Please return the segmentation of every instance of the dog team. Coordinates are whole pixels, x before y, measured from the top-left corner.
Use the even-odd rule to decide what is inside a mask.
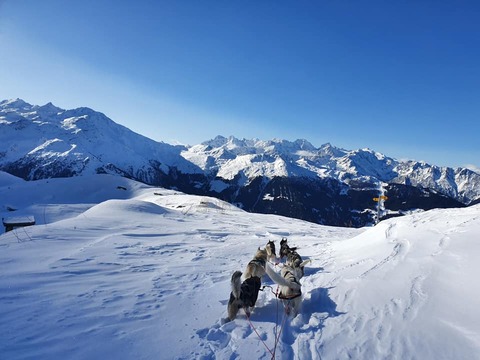
[[[286,238],[282,238],[280,245],[279,260],[286,259],[279,274],[271,267],[270,262],[276,263],[277,257],[274,241],[268,241],[264,249],[259,248],[253,258],[248,264],[243,274],[240,270],[234,272],[231,279],[231,287],[232,289],[227,307],[228,317],[230,321],[236,318],[238,311],[243,308],[247,316],[250,316],[251,309],[255,306],[261,286],[261,277],[266,274],[279,286],[277,296],[284,301],[288,313],[292,310],[292,315],[296,316],[300,310],[301,300],[301,287],[300,280],[304,274],[304,267],[309,260],[303,261],[301,257],[297,252],[297,247],[289,247]]]

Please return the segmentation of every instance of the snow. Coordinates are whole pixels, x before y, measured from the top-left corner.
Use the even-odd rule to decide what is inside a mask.
[[[358,229],[328,227],[278,216],[247,213],[222,201],[144,185],[124,178],[102,175],[24,182],[0,172],[0,216],[35,214],[37,225],[0,234],[0,355],[7,359],[270,359],[277,333],[281,330],[275,356],[280,359],[480,359],[480,286],[477,278],[480,268],[480,206],[459,209],[433,210],[384,221],[374,227]],[[286,318],[282,328],[283,308],[269,288],[261,292],[251,319],[259,338],[242,312],[233,322],[225,322],[231,275],[235,270],[243,270],[258,247],[274,239],[278,248],[281,237],[288,237],[291,246],[298,246],[302,258],[311,260],[302,279],[303,304],[301,314],[294,318]],[[266,276],[262,283],[276,288]]]

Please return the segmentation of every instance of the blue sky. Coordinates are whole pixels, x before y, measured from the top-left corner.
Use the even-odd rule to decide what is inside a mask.
[[[159,141],[196,144],[219,135],[264,139],[281,138],[290,140],[304,137],[317,147],[327,142],[346,149],[370,148],[395,158],[422,160],[441,166],[480,166],[480,3],[473,1],[259,1],[156,1],[150,0],[126,1],[0,0],[0,99],[21,98],[30,103],[42,105],[50,101],[61,108],[90,107],[137,132]]]

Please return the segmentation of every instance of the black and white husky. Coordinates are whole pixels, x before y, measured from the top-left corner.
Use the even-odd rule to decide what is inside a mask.
[[[240,308],[244,308],[248,317],[251,310],[255,305],[261,285],[261,277],[266,274],[266,268],[267,262],[276,259],[275,245],[273,241],[269,241],[266,245],[264,249],[258,249],[254,257],[248,264],[243,274],[244,282],[241,281],[242,273],[239,271],[234,272],[231,279],[231,287],[232,289],[227,307],[228,317],[229,320],[234,320]]]
[[[287,238],[283,237],[280,242],[280,246],[279,257],[282,258],[287,256],[288,252],[297,250],[297,247],[289,247]]]
[[[300,268],[302,272],[302,278],[304,274],[304,267],[306,263],[298,253],[297,251],[297,247],[290,247],[287,242],[287,238],[282,238],[280,245],[281,245],[279,255],[280,259],[286,257],[286,264],[294,268]]]
[[[258,293],[261,287],[261,278],[256,276],[245,279],[242,283],[241,279],[242,273],[241,271],[235,271],[231,279],[232,290],[230,294],[230,298],[228,304],[228,320],[234,320],[240,308],[244,308],[248,317],[251,310],[255,305],[258,297]]]

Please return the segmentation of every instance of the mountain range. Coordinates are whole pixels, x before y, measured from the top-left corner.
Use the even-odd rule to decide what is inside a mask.
[[[42,106],[32,105],[20,99],[0,101],[0,169],[27,180],[87,175],[103,173],[119,175],[152,185],[165,187],[196,195],[213,196],[231,203],[250,212],[271,213],[297,218],[326,225],[362,227],[386,217],[397,216],[414,211],[438,208],[463,207],[477,203],[480,198],[480,174],[466,168],[440,167],[417,161],[400,161],[370,149],[345,150],[327,143],[317,148],[304,139],[294,141],[280,140],[241,139],[220,136],[193,146],[173,145],[152,140],[116,123],[103,114],[86,107],[69,110],[59,108],[50,103]]]

